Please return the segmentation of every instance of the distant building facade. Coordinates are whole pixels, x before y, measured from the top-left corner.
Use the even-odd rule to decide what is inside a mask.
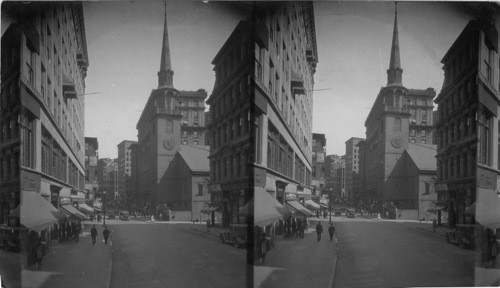
[[[97,138],[93,137],[85,137],[85,199],[86,202],[92,205],[99,187],[98,182],[98,161],[99,159],[98,148],[99,150]]]
[[[118,172],[117,176],[118,188],[118,198],[120,207],[124,209],[128,209],[129,202],[132,192],[132,158],[130,146],[137,143],[136,141],[124,140],[117,145],[118,153]]]
[[[357,189],[359,188],[357,184],[358,183],[359,169],[359,147],[357,146],[359,142],[365,139],[353,137],[345,142],[346,151],[345,158],[345,168],[346,172],[345,177],[345,193],[350,203],[354,204],[354,197],[358,198],[360,193]]]
[[[313,188],[312,195],[312,199],[319,203],[325,187],[325,172],[326,142],[325,134],[313,133],[312,158],[312,184]]]

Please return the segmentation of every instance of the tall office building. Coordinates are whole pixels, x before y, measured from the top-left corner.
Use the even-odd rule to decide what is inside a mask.
[[[59,207],[59,197],[65,197],[84,201],[85,166],[84,135],[84,106],[85,80],[88,64],[88,59],[84,20],[81,2],[6,2],[2,4],[1,74],[0,125],[1,129],[0,138],[0,223],[6,223],[10,211],[16,208],[27,194],[30,199],[44,199],[51,202],[55,207]],[[41,203],[39,209],[47,207]]]
[[[117,145],[118,153],[118,172],[117,176],[118,188],[118,198],[120,207],[124,209],[128,209],[129,201],[132,194],[132,156],[132,152],[130,148],[132,145],[137,143],[136,141],[124,140]]]
[[[346,149],[345,160],[345,193],[348,200],[351,204],[354,204],[354,200],[355,194],[358,199],[359,197],[360,191],[357,190],[358,186],[357,187],[359,172],[359,147],[357,146],[360,141],[364,141],[366,139],[353,137],[345,142]]]
[[[325,185],[325,173],[326,141],[325,134],[313,133],[312,158],[312,185],[314,188],[312,195],[313,201],[314,199],[318,204],[324,191]]]
[[[98,152],[98,142],[97,138],[93,137],[85,137],[85,199],[86,202],[92,205],[99,187],[98,178],[98,161],[99,157]]]

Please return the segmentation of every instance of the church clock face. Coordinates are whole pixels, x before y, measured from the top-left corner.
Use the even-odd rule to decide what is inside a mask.
[[[392,138],[391,143],[393,147],[398,149],[402,147],[403,143],[403,139],[399,136],[395,136],[397,137]]]
[[[166,150],[172,150],[175,146],[175,141],[171,138],[165,138],[163,142],[163,145]]]

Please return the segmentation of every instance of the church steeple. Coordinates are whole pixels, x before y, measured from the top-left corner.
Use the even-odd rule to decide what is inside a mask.
[[[397,3],[396,1],[394,27],[392,43],[389,68],[387,71],[388,76],[388,80],[387,84],[388,86],[393,85],[402,85],[402,75],[403,71],[401,67],[400,57],[399,42],[398,32],[397,13]]]
[[[173,88],[173,72],[171,68],[170,52],[168,34],[167,20],[166,5],[165,1],[165,12],[164,27],[161,57],[160,70],[158,73],[158,88],[168,87],[169,88]]]

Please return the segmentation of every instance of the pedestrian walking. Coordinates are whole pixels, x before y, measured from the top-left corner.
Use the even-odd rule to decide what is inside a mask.
[[[303,222],[300,218],[297,223],[297,227],[300,238],[303,239],[304,237],[304,227]]]
[[[261,235],[261,239],[260,237],[258,244],[259,243],[258,247],[259,251],[259,264],[262,266],[266,265],[265,264],[265,258],[270,248],[269,245],[269,241],[266,236],[266,234],[264,231]]]
[[[106,246],[108,243],[108,237],[109,239],[110,232],[106,226],[105,227],[103,232],[103,236],[105,241]]]
[[[335,232],[335,227],[334,227],[332,222],[330,222],[330,225],[328,229],[329,234],[330,238],[330,241],[333,241],[333,237]]]
[[[318,221],[318,225],[317,223],[316,227],[317,241],[319,242],[321,239],[321,235],[323,232],[323,228],[320,221]]]
[[[43,244],[41,240],[39,238],[36,245],[35,255],[36,259],[36,265],[38,270],[41,270],[42,259],[44,255],[43,254]]]
[[[437,225],[438,227],[437,222],[436,218],[434,218],[432,224],[434,233],[435,231],[436,233]]]
[[[210,220],[207,220],[206,224],[207,222],[206,226],[207,224],[207,232],[210,233],[210,227],[211,229]]]
[[[95,226],[95,223],[91,229],[92,244],[95,245],[96,241],[96,238],[98,234],[97,230]]]

